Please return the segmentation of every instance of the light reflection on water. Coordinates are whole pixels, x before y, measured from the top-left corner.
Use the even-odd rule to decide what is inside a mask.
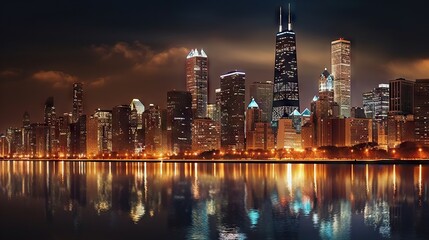
[[[429,239],[429,223],[428,192],[429,165],[309,164],[182,163],[110,162],[81,162],[1,161],[0,166],[0,239],[12,239],[33,237],[47,239],[80,238],[113,239],[140,236],[151,239],[332,239],[401,239]]]

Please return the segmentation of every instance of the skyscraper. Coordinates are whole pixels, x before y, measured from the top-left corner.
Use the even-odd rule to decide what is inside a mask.
[[[105,110],[97,109],[94,114],[94,118],[98,119],[97,120],[97,139],[98,153],[110,153],[112,150],[112,111],[110,110]]]
[[[72,114],[73,122],[77,122],[79,119],[79,118],[83,113],[83,83],[79,82],[73,84],[73,109]]]
[[[149,104],[149,106],[143,114],[144,127],[145,131],[145,151],[152,154],[155,154],[162,151],[162,142],[163,138],[162,133],[162,119],[160,107],[153,104]]]
[[[413,112],[414,114],[414,82],[412,81],[401,78],[393,80],[389,81],[389,107],[387,127],[388,130],[387,135],[387,143],[389,148],[393,148],[397,147],[401,143],[405,141],[414,141],[415,135],[414,137],[415,129]]]
[[[245,118],[244,114],[245,110],[245,73],[238,71],[232,71],[220,76],[221,98],[221,148],[228,150],[240,150],[244,148],[244,124]]]
[[[145,111],[145,107],[141,102],[139,99],[133,99],[131,103],[130,104],[130,127],[132,142],[132,146],[134,150],[136,153],[140,153],[143,149],[144,143],[144,139],[143,118],[143,112]]]
[[[414,108],[414,82],[410,80],[407,80],[403,78],[398,78],[400,79],[391,80],[389,84],[389,95],[390,99],[389,106],[389,113],[393,115],[404,115],[413,114]]]
[[[123,154],[131,152],[131,145],[130,122],[130,105],[119,105],[114,107],[112,111],[112,145],[113,151],[119,154]]]
[[[273,101],[272,116],[273,126],[276,127],[276,122],[284,116],[289,116],[296,108],[299,112],[299,97],[298,74],[297,64],[296,41],[295,33],[292,29],[290,10],[290,5],[289,7],[288,28],[283,31],[282,24],[282,13],[280,7],[280,20],[279,31],[276,35],[275,62],[274,73],[274,82]]]
[[[208,57],[202,48],[200,53],[196,48],[190,51],[187,57],[186,64],[186,83],[187,91],[191,92],[192,98],[192,107],[194,118],[205,118],[207,114],[208,92],[208,75],[209,77],[208,68]]]
[[[265,81],[267,82],[254,82],[251,84],[249,89],[250,93],[250,97],[253,97],[254,99],[258,104],[260,109],[262,110],[261,121],[266,122],[270,122],[272,118],[273,95],[273,82],[269,81]]]
[[[23,116],[22,136],[22,141],[23,153],[26,154],[30,154],[30,137],[31,125],[30,116],[28,112],[25,112]]]
[[[190,92],[184,91],[169,91],[167,94],[167,128],[169,141],[169,151],[176,153],[184,152],[191,150],[192,142],[192,133],[191,129],[192,119],[192,97]]]
[[[414,92],[415,93],[414,98],[414,105],[415,135],[416,141],[426,146],[429,146],[429,87],[429,79],[417,79],[415,83]]]
[[[337,102],[340,108],[340,116],[350,117],[351,101],[351,42],[347,40],[341,38],[338,40],[336,40],[331,43],[331,66],[332,73],[335,79],[334,84],[334,101]]]
[[[48,155],[55,154],[57,151],[58,144],[57,143],[57,136],[56,132],[57,122],[56,113],[54,105],[54,98],[49,96],[45,103],[44,110],[44,120],[46,127],[47,125],[46,132],[46,142],[47,140],[46,149],[46,154]]]

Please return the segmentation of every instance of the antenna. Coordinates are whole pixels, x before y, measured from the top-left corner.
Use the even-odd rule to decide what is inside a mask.
[[[291,11],[290,2],[288,5],[288,14],[289,12],[288,17],[288,31],[291,31],[292,30],[291,15]]]
[[[282,29],[282,8],[280,5],[280,15],[279,28],[279,32],[280,32],[284,31]]]

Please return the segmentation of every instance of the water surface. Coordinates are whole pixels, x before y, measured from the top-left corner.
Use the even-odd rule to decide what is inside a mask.
[[[0,239],[199,239],[429,239],[429,214],[428,195],[429,165],[303,164],[175,163],[75,162],[18,161],[1,161],[0,166]]]

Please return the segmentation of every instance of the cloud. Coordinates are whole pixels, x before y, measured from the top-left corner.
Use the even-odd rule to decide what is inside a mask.
[[[118,42],[113,45],[106,45],[92,46],[92,50],[101,57],[102,60],[107,61],[109,60],[114,61],[126,61],[130,67],[131,70],[142,71],[149,71],[153,72],[156,68],[166,65],[170,63],[176,63],[180,60],[184,61],[183,60],[189,52],[189,49],[182,47],[173,47],[160,51],[156,51],[150,47],[138,41],[132,43],[124,42]]]
[[[390,62],[386,64],[386,68],[391,78],[406,77],[404,78],[413,79],[428,78],[429,76],[429,59],[420,59],[416,60],[399,60]]]
[[[41,71],[37,72],[32,75],[32,78],[38,81],[51,84],[54,88],[58,88],[69,87],[70,85],[78,80],[78,78],[69,74],[65,73],[61,71],[55,71],[49,70],[51,71]]]
[[[102,77],[98,78],[92,81],[89,81],[88,84],[90,87],[95,87],[95,88],[104,86],[106,83],[110,78],[108,77]]]
[[[11,78],[19,76],[21,74],[21,70],[17,69],[7,69],[0,72],[0,77],[9,78]]]

